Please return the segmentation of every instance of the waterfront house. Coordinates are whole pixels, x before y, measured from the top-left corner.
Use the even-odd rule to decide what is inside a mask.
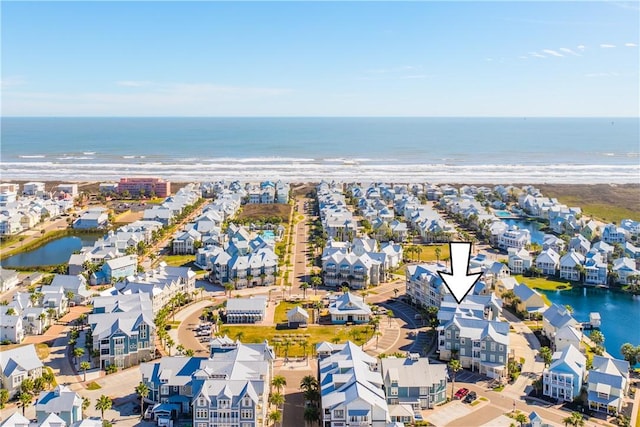
[[[573,326],[569,325],[565,325],[558,330],[555,335],[553,339],[553,347],[555,351],[561,351],[565,348],[569,346],[573,346],[578,349],[581,349],[582,332]]]
[[[12,349],[0,351],[0,384],[2,388],[8,390],[10,399],[17,394],[24,379],[29,378],[34,379],[40,377],[42,374],[43,365],[37,355],[35,347],[32,343],[28,345]]]
[[[0,266],[0,293],[6,292],[12,289],[17,286],[19,282],[18,273],[13,270],[5,269]]]
[[[47,418],[50,414],[54,414],[61,418],[67,425],[71,425],[82,420],[82,397],[64,385],[59,385],[52,390],[40,392],[35,404],[36,416],[38,423],[44,423]]]
[[[535,264],[537,268],[541,270],[542,274],[547,275],[555,275],[559,267],[560,263],[560,256],[557,252],[550,248],[545,250],[544,250],[536,257]]]
[[[513,277],[509,276],[498,280],[495,284],[495,289],[498,296],[500,296],[507,291],[512,290],[518,285],[517,280]]]
[[[432,409],[437,405],[446,402],[446,391],[448,374],[446,365],[430,363],[428,358],[412,353],[408,357],[402,358],[389,357],[379,359],[378,364],[384,383],[386,397],[388,405],[409,405],[412,410],[411,417],[414,412],[418,413],[422,409]]]
[[[560,262],[560,271],[559,275],[561,279],[566,279],[572,281],[581,281],[581,270],[583,267],[585,259],[584,255],[577,251],[572,247],[565,255],[561,257]]]
[[[517,311],[527,312],[528,314],[545,311],[546,306],[544,300],[539,292],[523,283],[515,286],[513,290],[516,297],[520,299],[520,301],[517,306]]]
[[[543,395],[563,401],[570,402],[579,397],[581,392],[586,373],[586,358],[576,347],[570,345],[553,353],[551,365],[543,371]]]
[[[508,361],[509,347],[509,323],[468,317],[463,314],[456,314],[452,319],[443,325],[437,327],[437,336],[439,359],[446,361],[451,360],[456,354],[462,366],[492,378],[503,378],[507,375],[506,365]]]
[[[355,295],[349,292],[346,292],[332,300],[329,305],[329,312],[332,324],[343,324],[347,323],[360,324],[366,324],[370,321],[372,314],[370,307],[364,302],[364,298]]]
[[[602,257],[604,262],[610,262],[613,258],[614,246],[611,245],[602,241],[597,241],[599,242],[594,243],[591,248],[590,253],[599,253]]]
[[[508,265],[509,269],[512,274],[523,274],[531,268],[533,260],[529,252],[525,248],[520,249],[512,248],[508,248]]]
[[[558,330],[565,326],[573,326],[574,328],[579,327],[579,323],[572,317],[570,311],[565,307],[554,303],[548,308],[547,308],[543,314],[543,333],[547,338],[553,339]]]
[[[263,321],[266,313],[267,299],[263,296],[253,296],[248,298],[235,298],[227,299],[225,312],[226,318],[226,323],[255,323]]]
[[[588,284],[602,285],[607,284],[608,266],[600,252],[594,252],[593,247],[590,252],[588,252],[585,258],[584,269],[584,282]]]
[[[357,425],[363,427],[384,427],[391,421],[388,406],[383,388],[383,379],[381,374],[377,369],[378,360],[362,351],[359,346],[349,341],[340,350],[318,361],[321,404],[321,425],[328,427],[338,427],[348,425]]]
[[[589,409],[613,415],[620,413],[623,404],[623,400],[628,391],[629,385],[629,364],[627,361],[595,355],[592,362],[593,367],[588,373],[588,378],[587,397]]]
[[[636,268],[635,260],[627,257],[619,258],[613,261],[613,267],[612,271],[617,274],[617,282],[621,284],[629,284],[632,277],[637,277],[640,273]]]
[[[73,222],[73,229],[96,229],[105,228],[108,224],[108,215],[105,208],[101,208],[93,207],[88,210]]]
[[[87,321],[91,328],[93,340],[93,348],[100,351],[100,367],[103,369],[110,365],[114,365],[120,368],[129,367],[150,359],[155,355],[155,326],[153,319],[152,303],[148,294],[142,294],[103,296],[94,298],[93,302],[94,308]]]
[[[529,230],[525,229],[519,229],[514,226],[512,226],[498,236],[498,247],[501,249],[506,250],[510,248],[522,249],[531,244],[531,235]]]
[[[133,275],[137,272],[137,267],[138,259],[137,255],[127,255],[115,258],[106,261],[99,270],[92,274],[91,279],[91,284],[95,285],[108,284],[112,283]]]

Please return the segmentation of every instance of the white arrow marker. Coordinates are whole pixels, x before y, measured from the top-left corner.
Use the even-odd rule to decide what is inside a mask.
[[[468,268],[470,259],[471,247],[471,242],[450,242],[451,273],[440,271],[437,272],[459,305],[473,287],[476,282],[483,273],[476,273],[468,274]]]

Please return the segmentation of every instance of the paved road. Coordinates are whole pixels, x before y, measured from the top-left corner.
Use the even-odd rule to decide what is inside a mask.
[[[307,217],[304,208],[304,203],[309,200],[307,198],[295,199],[295,206],[297,206],[297,210],[294,210],[293,217],[303,215],[303,219],[299,220],[294,229],[293,264],[293,276],[291,282],[294,289],[298,289],[303,282],[310,283],[310,277],[307,271],[307,265],[309,261],[308,240],[308,234]]]

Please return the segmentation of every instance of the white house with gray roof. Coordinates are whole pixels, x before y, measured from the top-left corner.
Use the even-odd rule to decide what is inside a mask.
[[[0,266],[0,293],[6,292],[12,289],[18,285],[19,281],[18,274],[15,270],[5,269]]]
[[[535,264],[537,268],[541,270],[542,274],[547,275],[555,275],[560,265],[560,256],[553,248],[549,248],[544,250],[536,257]]]
[[[226,318],[226,323],[255,323],[263,321],[266,313],[267,302],[267,298],[263,296],[254,296],[247,298],[233,298],[227,299],[225,312]]]
[[[321,401],[321,425],[328,427],[338,427],[352,425],[356,425],[364,427],[385,427],[391,422],[388,405],[383,387],[384,383],[381,373],[377,369],[378,360],[362,351],[358,345],[348,341],[341,350],[319,360],[319,377]]]
[[[543,334],[552,340],[558,330],[565,326],[579,327],[579,323],[572,317],[570,311],[565,307],[554,303],[549,307],[547,308],[543,314]]]
[[[547,308],[541,294],[523,283],[515,286],[513,290],[514,293],[520,300],[517,306],[518,311],[523,311],[529,313],[542,312]]]
[[[72,301],[76,304],[87,304],[92,294],[88,287],[87,282],[84,276],[79,274],[77,275],[66,275],[56,274],[51,283],[46,289],[48,291],[52,291],[59,288],[62,289],[67,298],[71,296],[70,301]]]
[[[59,385],[52,390],[46,391],[42,391],[39,395],[35,403],[36,417],[39,423],[43,424],[50,414],[54,414],[58,416],[69,426],[74,423],[78,422],[82,420],[82,397],[74,391],[63,385]]]
[[[357,296],[349,292],[346,292],[332,300],[329,305],[329,313],[333,324],[342,324],[349,323],[358,324],[367,323],[370,321],[372,314],[370,307],[364,302],[363,297]]]
[[[27,378],[35,379],[42,375],[43,364],[37,355],[35,347],[32,343],[28,345],[0,352],[0,383],[1,387],[9,391],[10,398],[14,396],[19,390],[23,380]]]

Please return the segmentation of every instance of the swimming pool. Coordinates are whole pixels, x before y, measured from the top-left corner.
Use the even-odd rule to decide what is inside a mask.
[[[275,240],[275,234],[273,231],[269,230],[264,230],[261,234],[261,235],[264,240],[271,241]]]

